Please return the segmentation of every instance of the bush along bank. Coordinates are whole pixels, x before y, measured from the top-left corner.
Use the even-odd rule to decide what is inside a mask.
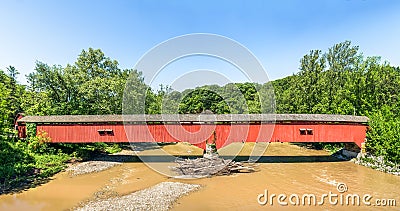
[[[67,161],[71,159],[71,156],[60,151],[50,151],[45,153],[41,153],[33,151],[35,147],[30,143],[23,141],[13,141],[2,138],[0,141],[0,160],[2,161],[0,165],[0,194],[12,191],[20,190],[31,187],[46,181],[45,179],[64,169]]]
[[[36,126],[33,124],[27,124],[27,133],[28,137],[24,140],[6,137],[2,137],[0,145],[1,145],[0,157],[2,161],[0,167],[0,193],[31,187],[46,181],[46,179],[65,168],[67,163],[74,155],[63,152],[64,151],[49,144],[50,140],[46,133],[40,132],[36,135]]]
[[[357,157],[355,163],[375,169],[381,171],[397,175],[400,175],[400,120],[399,111],[397,106],[382,106],[381,108],[368,113],[367,114],[370,119],[369,124],[370,128],[367,132],[367,136],[366,147],[367,153]]]
[[[30,134],[36,134],[35,127],[28,126],[28,136],[26,140],[16,140],[8,137],[0,136],[0,194],[18,191],[35,186],[47,181],[49,177],[65,169],[68,163],[72,161],[88,159],[100,153],[113,153],[121,150],[118,144],[107,144],[103,143],[87,144],[52,144],[46,134],[41,132],[34,136]]]

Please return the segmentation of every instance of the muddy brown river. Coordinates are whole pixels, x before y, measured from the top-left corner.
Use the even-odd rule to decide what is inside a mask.
[[[400,177],[380,172],[346,161],[337,162],[335,159],[331,159],[326,151],[307,149],[285,143],[271,143],[258,166],[258,171],[253,173],[243,173],[226,176],[198,179],[174,179],[158,173],[140,162],[127,162],[104,171],[85,175],[73,176],[65,171],[56,175],[47,183],[20,193],[0,196],[0,210],[69,210],[89,200],[96,198],[105,198],[117,195],[125,195],[157,184],[164,181],[176,181],[203,185],[201,189],[179,199],[174,205],[172,210],[296,210],[343,210],[347,209],[358,210],[400,210]],[[180,145],[173,146],[165,146],[165,150],[173,153],[200,154],[201,150]],[[248,153],[246,147],[239,155],[244,156]],[[167,163],[159,163],[161,167]]]

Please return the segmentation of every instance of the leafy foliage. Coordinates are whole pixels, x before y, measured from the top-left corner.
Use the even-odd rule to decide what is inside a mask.
[[[95,50],[91,48],[87,51],[83,50],[74,65],[68,65],[64,68],[56,65],[50,66],[41,62],[36,62],[35,72],[28,75],[28,80],[30,85],[27,94],[28,100],[25,111],[29,114],[43,115],[84,114],[113,114],[122,112],[122,106],[123,92],[126,81],[131,73],[131,81],[138,84],[131,85],[136,87],[141,86],[147,88],[138,72],[131,70],[121,70],[118,66],[118,62],[105,56],[101,50]]]
[[[400,130],[400,116],[395,114],[389,106],[385,106],[381,109],[371,113],[370,130],[368,133],[368,138],[367,147],[371,150],[376,154],[385,156],[389,160],[397,163],[400,159],[400,136],[399,138]]]
[[[0,169],[0,187],[5,185],[12,179],[16,179],[19,177],[29,174],[34,168],[34,157],[28,153],[23,149],[13,144],[2,139],[0,142],[0,158],[1,162]]]

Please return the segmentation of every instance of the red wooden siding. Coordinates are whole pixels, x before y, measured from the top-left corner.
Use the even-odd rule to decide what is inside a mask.
[[[18,125],[17,128],[18,133],[18,137],[22,138],[26,138],[27,137],[26,132],[26,125],[22,124],[20,125]]]
[[[53,142],[83,143],[96,142],[188,142],[201,148],[205,148],[205,140],[213,140],[213,131],[215,131],[217,139],[216,142],[218,148],[226,146],[233,142],[302,142],[353,142],[360,146],[365,140],[367,126],[362,124],[333,124],[311,123],[303,124],[299,123],[283,124],[278,123],[276,124],[216,124],[203,125],[197,124],[177,125],[171,124],[161,125],[151,124],[147,125],[135,124],[131,125],[115,124],[37,124],[37,131],[45,131]],[[300,135],[300,129],[312,130],[312,135]]]
[[[14,130],[15,128],[18,132],[18,137],[22,138],[26,138],[26,124],[24,123],[18,123],[18,119],[19,121],[22,117],[23,119],[24,114],[22,113],[18,113],[15,118],[14,123]]]

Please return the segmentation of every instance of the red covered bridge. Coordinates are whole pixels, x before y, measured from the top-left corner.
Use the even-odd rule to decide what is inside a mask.
[[[337,115],[311,114],[225,114],[221,115],[205,114],[197,115],[189,114],[171,115],[75,115],[53,116],[28,116],[21,118],[17,121],[20,138],[25,137],[25,123],[35,123],[38,132],[45,131],[52,142],[58,143],[123,142],[188,142],[204,149],[206,141],[212,141],[214,138],[218,149],[234,142],[329,142],[356,143],[360,148],[366,137],[368,118],[363,116]]]

